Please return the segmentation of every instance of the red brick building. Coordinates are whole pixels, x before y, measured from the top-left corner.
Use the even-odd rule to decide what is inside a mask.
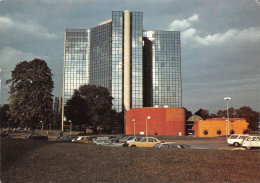
[[[141,134],[146,135],[146,121],[147,123],[147,131],[148,135],[168,135],[181,136],[185,136],[185,110],[182,108],[135,108],[129,110],[126,115],[126,122],[125,126],[126,130],[126,134]],[[148,116],[150,116],[150,119],[148,119]]]

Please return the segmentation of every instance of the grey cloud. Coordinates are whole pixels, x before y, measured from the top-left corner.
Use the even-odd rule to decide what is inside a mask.
[[[183,89],[183,106],[193,111],[197,110],[202,107],[213,112],[219,109],[225,109],[225,101],[222,99],[227,95],[232,96],[231,106],[238,107],[245,105],[252,106],[255,110],[259,110],[259,90],[257,90],[257,83],[259,83],[259,50],[260,7],[253,1],[239,1],[235,0],[225,1],[213,0],[209,1],[201,0],[192,1],[188,0],[177,1],[161,0],[128,0],[124,1],[118,0],[79,0],[75,1],[67,0],[14,0],[0,2],[0,21],[13,21],[18,25],[9,24],[9,27],[17,28],[11,30],[0,27],[0,50],[1,55],[0,66],[12,70],[15,64],[24,59],[31,60],[35,57],[40,57],[46,60],[54,75],[55,87],[54,96],[62,96],[62,84],[64,33],[66,28],[91,28],[97,26],[99,22],[109,19],[112,11],[123,11],[127,9],[134,11],[143,11],[144,29],[151,30],[164,30],[169,29],[170,24],[176,21],[190,20],[181,34],[186,34],[186,40],[182,38],[182,67]],[[8,89],[2,89],[2,99],[7,98]],[[34,31],[30,32],[30,26]],[[8,57],[7,52],[12,53]],[[1,75],[4,74],[3,68]]]

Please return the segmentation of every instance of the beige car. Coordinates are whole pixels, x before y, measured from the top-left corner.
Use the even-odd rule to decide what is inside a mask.
[[[152,137],[149,137],[145,138],[147,137],[142,137],[139,141],[135,141],[127,143],[130,144],[127,146],[132,147],[153,147],[155,144],[160,142],[161,141],[156,138]]]

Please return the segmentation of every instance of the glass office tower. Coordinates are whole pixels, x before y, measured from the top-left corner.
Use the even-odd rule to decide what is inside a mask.
[[[112,18],[99,24],[99,26],[89,29],[67,29],[65,36],[64,60],[63,105],[73,94],[73,90],[84,84],[92,84],[106,87],[114,98],[113,103],[113,108],[119,112],[132,108],[153,107],[182,107],[181,62],[180,31],[143,31],[143,12],[133,12],[127,11],[112,11]]]
[[[182,107],[182,93],[181,70],[181,58],[180,35],[180,31],[145,31],[144,34],[144,81],[144,97],[145,95],[144,102],[145,100],[144,106],[147,107],[153,106],[162,107],[174,107],[178,108]]]
[[[67,29],[65,35],[64,61],[64,65],[63,88],[63,98],[65,103],[73,94],[74,89],[76,89],[80,86],[84,84],[88,83],[89,76],[89,72],[88,68],[89,60],[87,57],[88,47],[89,49],[88,43],[90,35],[90,33],[88,29]]]

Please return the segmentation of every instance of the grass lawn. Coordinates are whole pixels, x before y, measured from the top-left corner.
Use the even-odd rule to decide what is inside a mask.
[[[112,147],[106,147],[87,144],[59,143],[53,142],[47,142],[34,140],[14,139],[6,137],[1,137],[1,179],[2,183],[9,182],[53,182],[57,183],[74,182],[146,182],[222,182],[260,182],[259,172],[260,162],[259,151],[238,151],[216,150],[199,150],[177,149],[130,148]]]

